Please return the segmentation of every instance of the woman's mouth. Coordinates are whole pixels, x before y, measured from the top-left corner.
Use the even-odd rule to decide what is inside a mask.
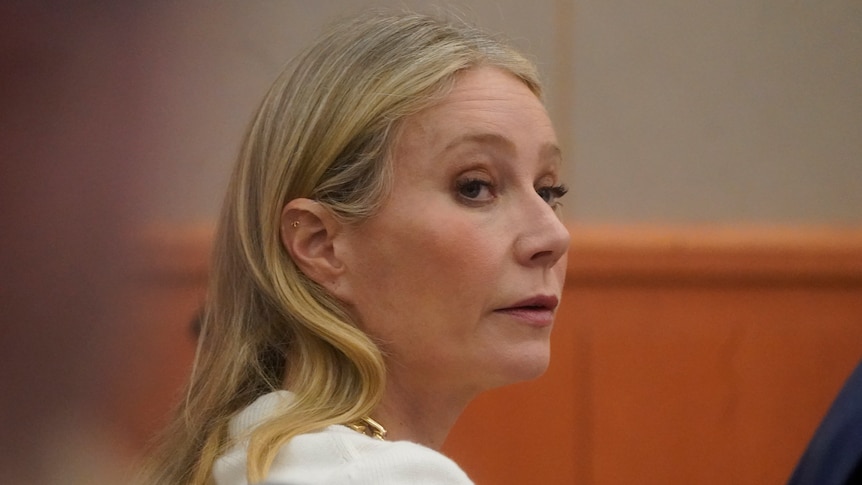
[[[539,295],[521,301],[509,306],[495,310],[495,313],[505,314],[518,319],[529,325],[537,327],[545,327],[550,326],[553,322],[556,307],[558,306],[559,301],[556,296]]]

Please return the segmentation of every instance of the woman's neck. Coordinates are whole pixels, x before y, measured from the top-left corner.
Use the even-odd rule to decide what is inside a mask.
[[[407,386],[390,376],[384,396],[381,402],[372,414],[373,418],[387,429],[387,440],[408,440],[436,450],[440,449],[449,432],[464,409],[476,393],[471,392],[453,393],[432,392],[427,383],[410,381]]]

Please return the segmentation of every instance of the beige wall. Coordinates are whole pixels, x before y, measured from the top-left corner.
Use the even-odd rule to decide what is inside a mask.
[[[833,0],[810,2],[724,0],[719,2],[606,0],[478,1],[447,2],[489,29],[503,32],[538,61],[549,86],[548,104],[567,149],[573,193],[567,216],[582,222],[697,222],[858,223],[862,220],[862,68],[862,11],[856,2]],[[283,61],[305,46],[331,19],[374,5],[401,5],[430,9],[424,1],[241,2],[210,4],[162,4],[161,9],[145,8],[137,24],[142,95],[148,100],[141,115],[149,143],[146,163],[151,171],[144,214],[153,219],[210,220],[216,212],[235,148],[252,109]]]
[[[844,0],[800,2],[786,0],[656,1],[620,0],[579,0],[575,20],[573,135],[575,145],[577,216],[590,222],[613,221],[829,223],[859,223],[862,219],[862,13],[860,2]]]

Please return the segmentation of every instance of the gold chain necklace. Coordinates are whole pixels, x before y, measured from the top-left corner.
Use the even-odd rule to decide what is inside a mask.
[[[387,430],[379,423],[369,417],[364,417],[345,425],[353,430],[370,437],[380,440],[385,440]]]

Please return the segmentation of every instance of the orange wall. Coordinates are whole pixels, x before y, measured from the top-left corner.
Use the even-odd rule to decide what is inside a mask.
[[[564,299],[556,324],[551,369],[540,379],[486,393],[472,404],[452,432],[445,449],[478,483],[609,484],[760,484],[783,483],[838,388],[862,356],[862,232],[827,229],[740,229],[594,228],[572,227],[573,240]],[[155,231],[145,238],[142,253],[152,255],[141,266],[128,299],[129,309],[147,307],[140,335],[132,337],[138,355],[148,355],[147,361],[128,364],[132,384],[122,388],[115,408],[118,425],[133,446],[141,443],[165,415],[169,400],[184,377],[194,348],[187,327],[203,297],[209,230]]]

